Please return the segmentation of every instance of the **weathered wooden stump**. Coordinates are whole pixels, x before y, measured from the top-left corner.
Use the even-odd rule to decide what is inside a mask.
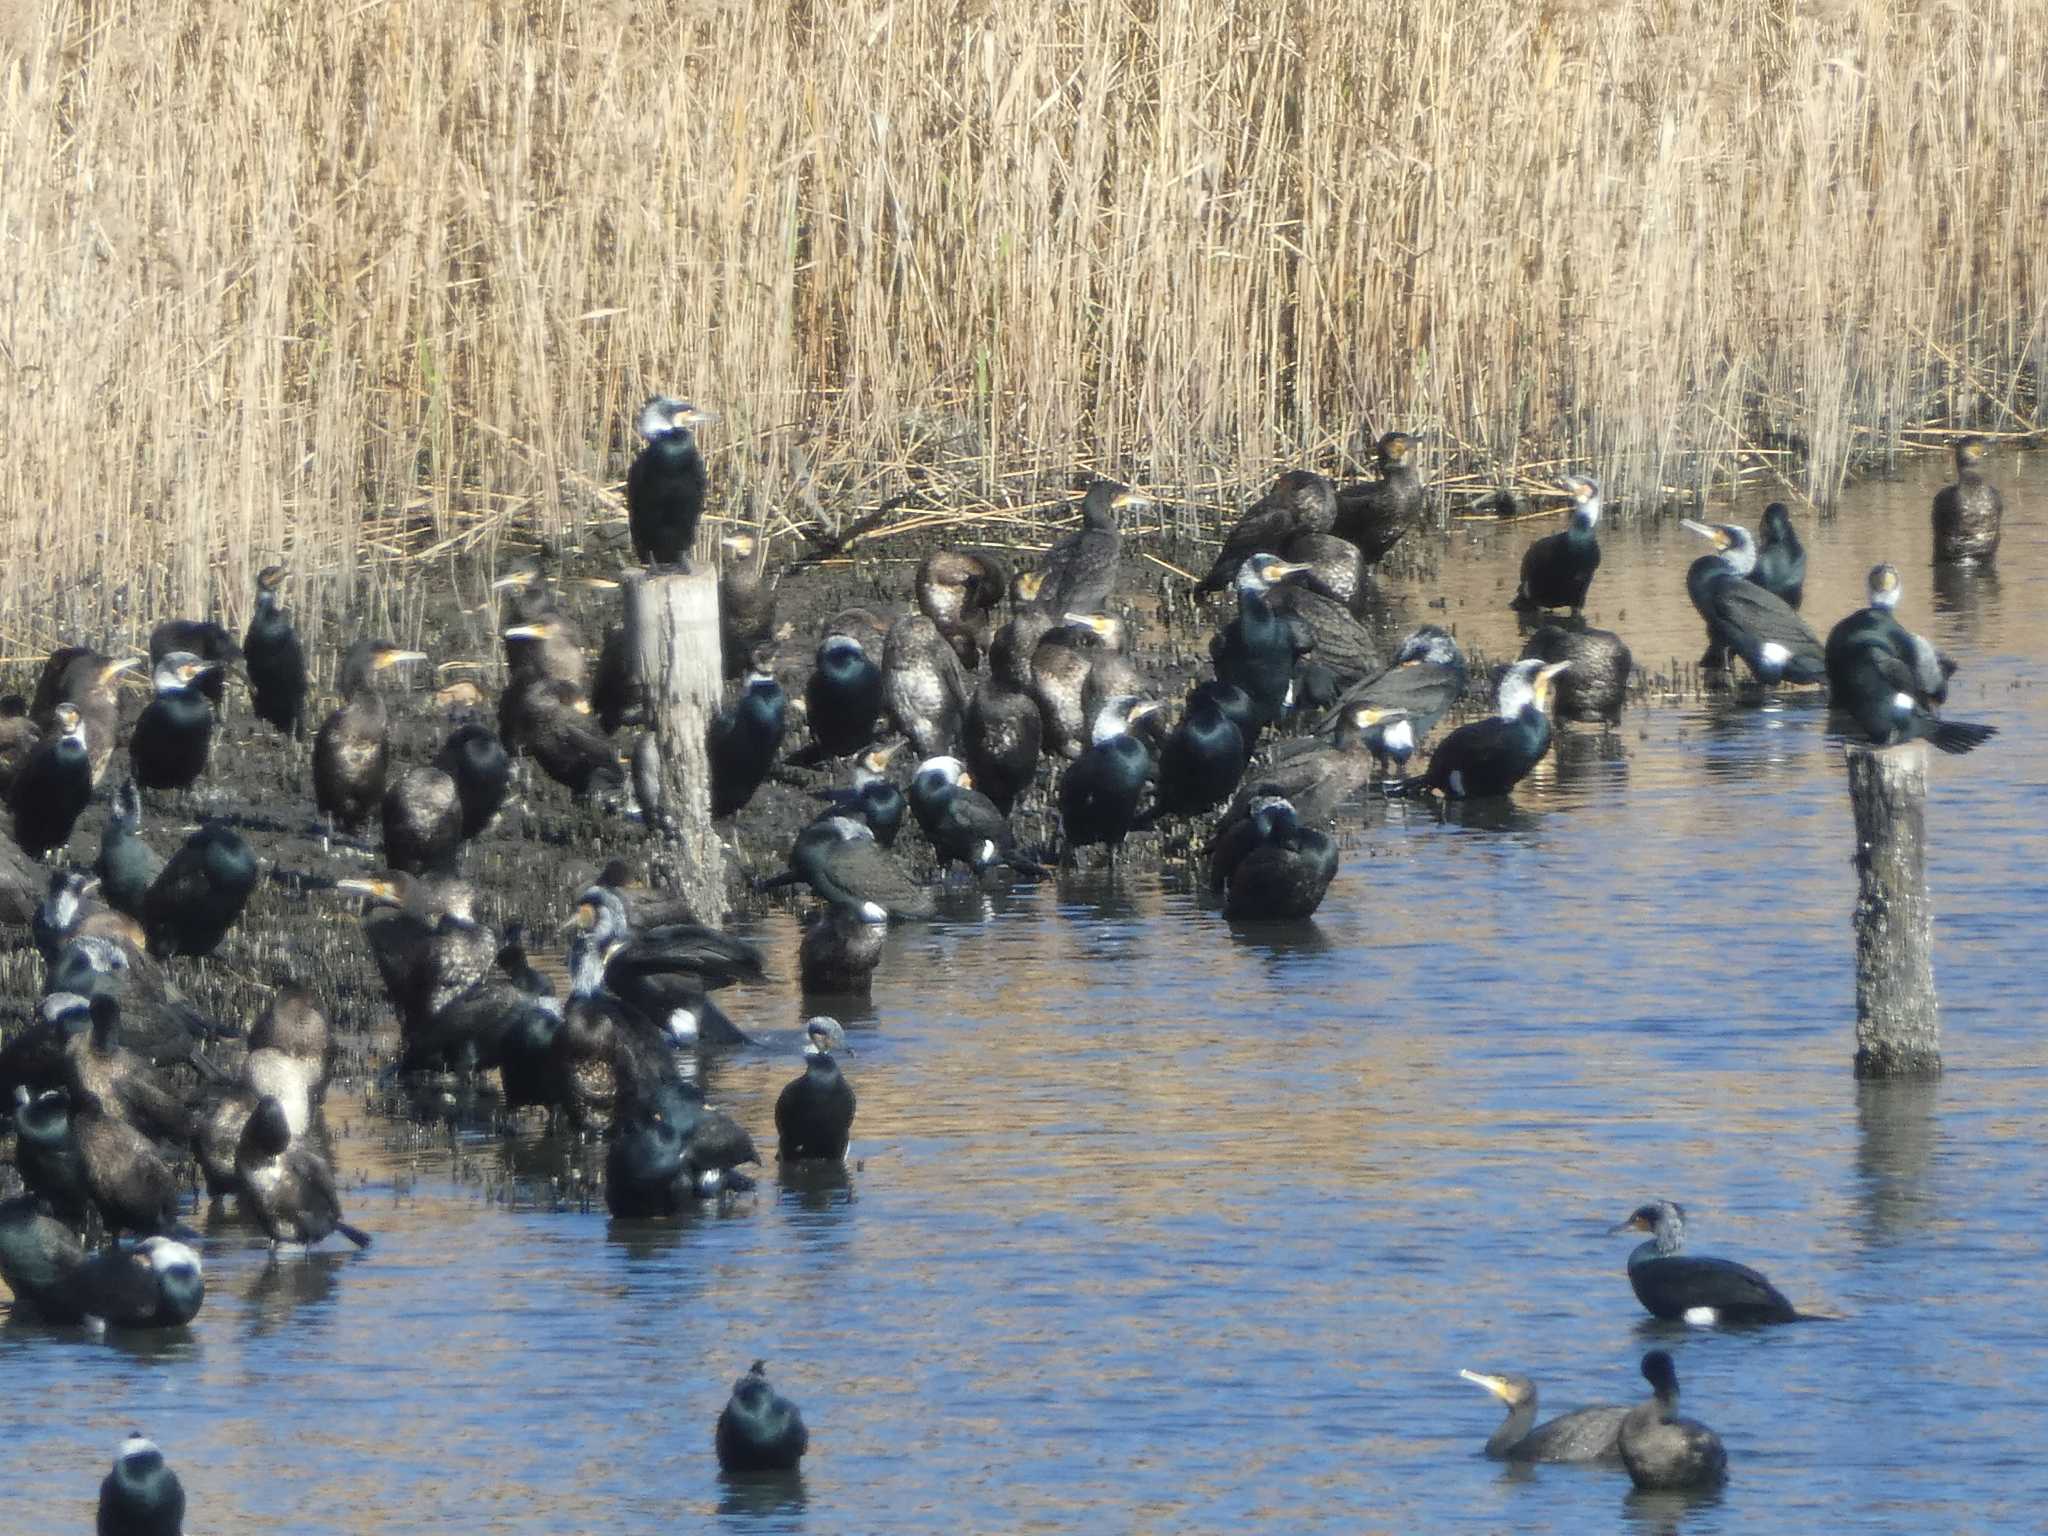
[[[711,778],[706,732],[720,704],[722,688],[721,644],[717,572],[708,565],[687,574],[635,574],[623,586],[624,616],[633,675],[641,692],[659,763],[663,805],[672,829],[674,854],[649,873],[659,883],[682,894],[699,920],[714,925],[723,920],[726,904],[725,856],[711,818]]]
[[[1851,746],[1847,753],[1848,782],[1857,838],[1855,861],[1859,887],[1855,913],[1857,1034],[1856,1075],[1865,1078],[1931,1075],[1941,1070],[1939,1015],[1932,968],[1932,916],[1925,875],[1925,804],[1927,751],[1924,743],[1912,742],[1885,748]]]

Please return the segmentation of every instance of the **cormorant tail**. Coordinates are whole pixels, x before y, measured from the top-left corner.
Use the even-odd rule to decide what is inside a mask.
[[[337,1222],[334,1229],[360,1249],[370,1247],[372,1240],[371,1235],[359,1228],[344,1222]]]
[[[1997,733],[1995,726],[1967,722],[1939,721],[1934,724],[1927,738],[1941,751],[1955,755],[1965,755]]]

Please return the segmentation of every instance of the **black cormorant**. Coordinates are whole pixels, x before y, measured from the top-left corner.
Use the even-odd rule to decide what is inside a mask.
[[[644,724],[643,691],[633,673],[628,636],[623,622],[607,626],[602,637],[589,691],[592,710],[601,730],[607,735],[614,735],[628,723]]]
[[[1783,502],[1772,502],[1765,509],[1760,524],[1757,564],[1747,579],[1775,594],[1795,611],[1801,607],[1806,569],[1806,552],[1791,523],[1788,509]]]
[[[129,738],[131,769],[137,785],[146,790],[183,790],[195,783],[207,766],[214,723],[212,704],[198,685],[200,678],[217,672],[220,664],[184,651],[172,651],[156,663],[153,677],[154,697],[138,716]]]
[[[706,499],[708,475],[692,429],[715,419],[713,414],[686,403],[658,394],[642,405],[635,427],[646,444],[629,469],[627,484],[628,526],[636,558],[654,568],[686,566]]]
[[[1940,720],[1935,707],[1945,700],[1954,665],[1929,642],[1900,624],[1893,613],[1903,591],[1897,569],[1884,563],[1869,573],[1869,605],[1844,618],[1831,629],[1824,650],[1832,707],[1850,717],[1873,744],[1888,745],[1911,740],[1927,740],[1945,753],[1968,753],[1997,732],[1994,726]]]
[[[74,704],[83,723],[93,783],[98,785],[116,746],[120,713],[116,685],[122,674],[141,664],[141,657],[111,659],[86,647],[64,647],[52,653],[45,663],[31,701],[30,716],[46,738],[53,733],[56,706],[61,703]]]
[[[1423,506],[1422,485],[1411,458],[1416,441],[1404,432],[1390,432],[1380,437],[1375,450],[1380,479],[1343,486],[1336,491],[1337,517],[1334,532],[1358,546],[1368,562],[1378,563],[1408,531],[1420,525]]]
[[[816,653],[814,669],[805,687],[806,717],[818,756],[830,758],[842,757],[866,748],[875,740],[877,722],[883,710],[883,675],[859,637],[844,633],[830,633],[821,642]]]
[[[1718,552],[1700,557],[1689,567],[1686,580],[1692,602],[1708,627],[1709,645],[1701,664],[1711,669],[1726,669],[1730,652],[1740,655],[1760,683],[1819,683],[1826,677],[1821,641],[1783,599],[1747,578],[1758,563],[1754,540],[1747,530],[1734,524],[1706,524],[1685,518],[1681,525],[1715,543]]]
[[[1228,532],[1207,576],[1196,587],[1197,594],[1229,588],[1246,561],[1259,552],[1294,559],[1288,552],[1291,541],[1303,535],[1329,535],[1337,520],[1336,490],[1327,478],[1311,471],[1295,470],[1283,473],[1261,499],[1245,512]],[[1343,541],[1356,554],[1356,547]]]
[[[867,921],[861,909],[829,901],[820,905],[806,921],[799,947],[799,980],[804,993],[867,995],[887,938],[887,924]]]
[[[1257,554],[1246,561],[1236,577],[1237,613],[1210,642],[1210,655],[1217,679],[1241,687],[1250,699],[1256,720],[1262,728],[1279,719],[1291,702],[1293,676],[1297,660],[1311,650],[1313,638],[1302,625],[1277,610],[1268,597],[1273,586],[1300,568],[1271,554]]]
[[[928,919],[936,910],[931,892],[918,885],[879,845],[866,823],[843,816],[821,818],[800,831],[789,853],[790,873],[762,882],[762,889],[802,881],[822,900],[859,912],[866,921],[879,924],[892,919]]]
[[[1049,613],[1098,612],[1108,609],[1120,569],[1122,539],[1115,513],[1124,508],[1149,505],[1151,499],[1112,480],[1096,479],[1088,486],[1080,506],[1083,527],[1056,542],[1046,553],[1037,569],[1034,601]]]
[[[1385,664],[1373,634],[1353,613],[1347,601],[1322,586],[1312,566],[1290,560],[1293,575],[1273,590],[1268,600],[1274,610],[1306,630],[1311,654],[1297,665],[1294,709],[1327,708],[1344,689],[1366,677],[1383,671]],[[1300,682],[1307,673],[1321,697],[1318,702],[1304,698]]]
[[[1210,890],[1224,894],[1224,916],[1241,920],[1300,920],[1314,914],[1338,869],[1336,843],[1321,829],[1305,825],[1290,802],[1274,796],[1252,800],[1249,815],[1219,839],[1210,863]]]
[[[1143,830],[1165,819],[1194,817],[1205,813],[1231,798],[1244,774],[1248,755],[1241,731],[1214,694],[1197,691],[1191,695],[1182,717],[1159,751],[1153,800],[1137,824]]]
[[[883,701],[896,728],[911,741],[920,758],[949,754],[957,748],[970,689],[957,655],[932,621],[919,613],[900,618],[888,631],[883,667]]]
[[[84,1321],[77,1277],[86,1260],[79,1234],[59,1216],[45,1212],[35,1192],[35,1183],[23,1178],[32,1193],[0,1202],[0,1283],[5,1283],[17,1315],[29,1310],[48,1322],[63,1325]]]
[[[69,1090],[58,1086],[33,1094],[27,1084],[17,1081],[13,1087],[12,1119],[16,1140],[14,1150],[15,1169],[30,1195],[72,1228],[84,1231],[92,1201],[79,1151],[71,1133]],[[86,1013],[75,997],[65,1008],[71,1026]]]
[[[461,838],[467,842],[481,835],[502,807],[510,787],[510,757],[498,735],[479,719],[468,719],[457,724],[433,759],[433,766],[449,776],[454,782],[461,809]]]
[[[100,880],[100,893],[109,906],[141,922],[146,894],[163,869],[164,861],[140,836],[142,811],[140,794],[131,778],[116,788],[102,831],[100,853],[93,870]]]
[[[924,558],[915,574],[914,591],[919,610],[934,623],[967,671],[974,671],[988,642],[995,614],[1010,585],[1011,573],[1000,561],[986,554],[942,547]]]
[[[1932,513],[1935,564],[1988,564],[1994,560],[2001,537],[2003,507],[2000,493],[1982,476],[1979,466],[1989,446],[1982,437],[1966,436],[1954,443],[1957,482],[1943,488],[1934,499]]]
[[[1136,721],[1159,710],[1159,701],[1126,695],[1108,702],[1094,720],[1092,745],[1062,774],[1058,789],[1061,825],[1068,854],[1086,846],[1109,845],[1113,856],[1135,825],[1140,797],[1153,770],[1150,750],[1131,730]]]
[[[720,1467],[729,1474],[794,1470],[808,1447],[808,1433],[796,1404],[774,1392],[765,1375],[765,1362],[756,1360],[747,1374],[738,1380],[716,1424],[715,1445]]]
[[[112,1469],[101,1484],[95,1536],[181,1536],[186,1505],[183,1488],[155,1443],[133,1433],[121,1443]]]
[[[27,701],[18,693],[0,695],[0,800],[9,800],[16,777],[43,733],[29,717]]]
[[[1557,485],[1571,496],[1573,503],[1567,530],[1535,540],[1524,553],[1518,590],[1511,605],[1517,612],[1530,613],[1548,609],[1569,609],[1576,615],[1584,606],[1589,587],[1602,557],[1596,531],[1602,509],[1601,486],[1592,476],[1570,475],[1559,478]]]
[[[1618,635],[1605,629],[1546,624],[1530,633],[1521,658],[1568,663],[1568,669],[1557,677],[1554,716],[1565,720],[1613,726],[1619,724],[1633,670],[1632,653]]]
[[[830,813],[864,820],[882,848],[891,848],[908,812],[908,801],[900,787],[884,775],[888,760],[903,743],[900,739],[883,747],[870,749],[855,762],[853,785],[814,791],[812,795],[832,808]]]
[[[275,1247],[282,1242],[312,1246],[336,1231],[360,1249],[370,1245],[370,1235],[343,1220],[337,1185],[332,1170],[316,1152],[293,1137],[284,1107],[275,1097],[262,1099],[245,1126],[236,1158],[236,1171],[242,1187],[242,1200]]]
[[[216,621],[206,620],[173,619],[161,622],[152,629],[148,646],[152,669],[174,654],[189,654],[211,665],[193,678],[193,684],[216,709],[223,703],[228,674],[232,667],[243,660],[243,651],[225,628]]]
[[[1478,799],[1507,795],[1533,769],[1550,745],[1552,733],[1548,712],[1555,678],[1571,664],[1528,659],[1514,662],[1501,677],[1496,715],[1460,726],[1436,746],[1422,781],[1424,789],[1454,799]]]
[[[93,779],[85,728],[78,708],[62,702],[53,711],[52,728],[32,750],[15,781],[11,798],[14,838],[25,852],[39,858],[68,844],[75,822],[91,799]]]
[[[1730,1260],[1684,1254],[1685,1213],[1678,1204],[1662,1199],[1640,1205],[1613,1233],[1637,1231],[1652,1234],[1631,1251],[1626,1265],[1633,1290],[1646,1310],[1660,1319],[1700,1325],[1789,1323],[1806,1318],[1760,1272]]]
[[[158,957],[211,955],[241,915],[258,878],[257,860],[246,840],[232,828],[220,823],[207,823],[194,832],[168,862],[145,896],[143,919],[149,951]]]
[[[776,643],[777,590],[774,580],[763,572],[756,558],[759,542],[753,533],[742,532],[726,535],[719,541],[722,553],[719,590],[722,660],[725,677],[736,680],[750,670],[756,650]]]
[[[507,662],[506,680],[498,708],[498,734],[509,753],[525,749],[537,684],[559,683],[571,697],[586,697],[588,670],[579,628],[572,616],[556,605],[512,622],[501,631]],[[507,604],[517,611],[560,602],[552,587],[526,587],[516,590]]]
[[[1572,1411],[1537,1426],[1538,1390],[1535,1381],[1516,1373],[1494,1374],[1460,1370],[1460,1377],[1485,1389],[1507,1406],[1507,1415],[1485,1443],[1486,1454],[1497,1459],[1530,1462],[1579,1462],[1619,1460],[1619,1426],[1631,1410],[1623,1406],[1600,1405]]]
[[[380,807],[386,787],[389,760],[388,711],[374,681],[379,673],[402,663],[426,659],[423,652],[403,650],[386,641],[365,638],[356,640],[344,655],[336,684],[344,703],[326,718],[314,738],[313,773],[317,809],[344,830],[358,830]]]
[[[204,1303],[205,1287],[200,1254],[188,1245],[165,1236],[150,1236],[131,1246],[109,1246],[85,1258],[72,1274],[63,1299],[43,1309],[54,1321],[76,1322],[95,1318],[112,1327],[127,1329],[165,1329],[185,1326],[196,1316]],[[73,1313],[69,1316],[50,1315],[59,1309]]]
[[[524,749],[551,779],[569,789],[579,800],[604,791],[617,792],[624,788],[625,776],[619,753],[608,739],[595,728],[588,699],[563,680],[541,678],[525,686]]]
[[[1042,876],[1048,872],[1021,853],[1007,817],[990,798],[978,791],[964,763],[954,757],[940,756],[923,761],[911,781],[908,796],[910,807],[933,849],[942,872],[953,862],[965,863],[977,877],[998,865],[1029,876]]]
[[[812,1158],[839,1160],[846,1156],[857,1098],[831,1051],[845,1048],[844,1028],[830,1017],[818,1016],[806,1020],[805,1072],[785,1085],[776,1100],[774,1116],[783,1163]]]
[[[243,640],[242,653],[250,687],[253,712],[265,722],[296,739],[303,736],[308,674],[303,648],[291,620],[281,607],[281,589],[290,572],[282,565],[269,565],[258,574],[255,608]]]
[[[1653,1388],[1654,1398],[1631,1409],[1623,1419],[1618,1435],[1619,1452],[1636,1488],[1665,1491],[1714,1488],[1726,1480],[1727,1451],[1714,1431],[1697,1422],[1677,1415],[1679,1392],[1675,1367],[1668,1352],[1653,1349],[1643,1357],[1640,1371]]]
[[[715,715],[707,730],[707,753],[711,777],[711,814],[715,819],[735,814],[749,803],[772,767],[784,737],[788,700],[772,673],[764,668],[750,673],[733,705]]]

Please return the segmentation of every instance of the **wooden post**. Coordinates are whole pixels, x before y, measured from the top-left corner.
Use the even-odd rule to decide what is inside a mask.
[[[1911,742],[1887,748],[1852,746],[1847,751],[1848,780],[1857,838],[1858,897],[1855,910],[1857,1035],[1856,1076],[1864,1078],[1928,1075],[1940,1072],[1940,1029],[1932,966],[1931,907],[1926,887],[1924,810],[1927,755],[1925,743]]]
[[[659,884],[683,894],[699,921],[717,926],[727,911],[724,850],[712,825],[707,730],[721,702],[722,672],[717,570],[707,564],[687,574],[634,574],[623,585],[623,602],[632,674],[639,688],[660,762],[664,806],[676,835],[675,856],[657,858],[649,876]]]

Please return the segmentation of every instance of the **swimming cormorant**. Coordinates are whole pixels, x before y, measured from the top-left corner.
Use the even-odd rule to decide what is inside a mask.
[[[258,575],[255,608],[243,640],[242,653],[250,687],[253,712],[267,723],[297,740],[303,736],[308,673],[302,645],[290,619],[281,606],[281,589],[290,572],[282,564],[265,567]]]
[[[842,632],[827,634],[817,649],[813,671],[805,688],[806,718],[818,756],[831,758],[842,757],[866,748],[874,741],[877,722],[883,710],[883,674],[859,638]]]
[[[686,568],[707,494],[708,475],[692,429],[716,419],[712,413],[666,396],[656,395],[643,404],[635,425],[646,445],[630,467],[627,483],[628,526],[636,558],[656,569],[664,566]]]
[[[1873,569],[1868,580],[1869,604],[1835,624],[1824,647],[1832,708],[1851,716],[1864,735],[1877,746],[1924,739],[1946,753],[1965,754],[1997,732],[1994,726],[1940,720],[1935,707],[1945,700],[1954,665],[1929,642],[1900,624],[1893,613],[1903,591],[1897,569],[1885,563]]]
[[[1528,659],[1514,662],[1501,678],[1496,715],[1460,726],[1437,745],[1422,781],[1424,789],[1454,799],[1477,799],[1507,795],[1533,769],[1550,745],[1552,731],[1548,713],[1555,678],[1571,664]]]
[[[715,1445],[720,1467],[729,1474],[794,1470],[808,1446],[808,1433],[796,1404],[775,1392],[765,1376],[765,1362],[756,1360],[747,1374],[738,1380],[716,1424]]]
[[[988,797],[977,790],[964,764],[957,758],[942,756],[923,761],[911,781],[908,797],[911,808],[934,851],[942,873],[951,862],[965,863],[977,877],[998,865],[1028,876],[1043,876],[1048,872],[1021,853],[1007,817]]]
[[[1652,1234],[1631,1252],[1626,1265],[1633,1290],[1646,1310],[1660,1319],[1695,1324],[1770,1324],[1800,1321],[1806,1317],[1758,1271],[1730,1260],[1684,1254],[1685,1213],[1678,1204],[1662,1199],[1640,1205],[1613,1233],[1636,1231]]]
[[[757,669],[747,677],[742,690],[731,706],[715,715],[707,730],[707,753],[711,777],[711,815],[718,819],[735,814],[749,803],[771,769],[784,736],[788,701],[774,675],[757,661]]]
[[[758,649],[776,644],[777,589],[774,580],[765,574],[755,557],[760,543],[753,533],[742,532],[726,535],[719,541],[722,553],[719,590],[723,674],[730,680],[743,676],[753,664],[754,654]]]
[[[1302,535],[1329,535],[1337,519],[1336,489],[1326,477],[1311,471],[1295,470],[1283,473],[1261,499],[1245,512],[1228,532],[1207,576],[1195,587],[1198,594],[1229,588],[1246,561],[1259,552],[1294,559],[1288,552],[1290,542]],[[1342,540],[1356,556],[1356,547]]]
[[[61,702],[75,705],[83,725],[93,784],[98,785],[116,745],[120,714],[116,686],[120,675],[142,663],[138,657],[111,659],[87,647],[64,647],[50,654],[40,675],[30,706],[30,717],[46,739],[55,731],[55,709]]]
[[[93,778],[84,723],[77,707],[61,702],[53,711],[52,728],[31,751],[14,784],[11,799],[14,839],[26,853],[39,858],[67,845],[77,819],[91,799]]]
[[[1760,524],[1757,565],[1747,578],[1776,595],[1795,611],[1801,607],[1806,569],[1806,552],[1790,521],[1788,508],[1781,502],[1772,502],[1765,509]]]
[[[974,671],[989,640],[994,616],[1010,586],[1011,572],[991,555],[943,547],[929,554],[919,565],[913,584],[918,609],[934,623],[968,672]]]
[[[1718,552],[1700,557],[1687,569],[1687,592],[1708,628],[1709,646],[1701,664],[1710,669],[1726,669],[1730,652],[1740,654],[1759,683],[1819,683],[1826,677],[1821,641],[1782,598],[1747,579],[1758,563],[1754,540],[1747,530],[1734,524],[1706,524],[1684,518],[1681,525],[1715,543]]]
[[[1536,1426],[1538,1390],[1534,1380],[1516,1373],[1494,1374],[1460,1370],[1460,1377],[1485,1389],[1506,1404],[1508,1414],[1485,1443],[1488,1457],[1527,1462],[1579,1462],[1619,1460],[1619,1426],[1631,1410],[1621,1406],[1601,1405],[1575,1410]]]
[[[883,700],[896,729],[909,738],[921,758],[949,754],[957,748],[970,689],[958,657],[930,619],[916,613],[899,619],[888,631],[883,667]]]
[[[1219,839],[1210,863],[1210,890],[1224,894],[1224,916],[1234,919],[1301,920],[1314,914],[1339,867],[1335,842],[1321,829],[1305,825],[1288,800],[1267,796],[1252,801],[1249,815]]]
[[[1556,483],[1572,497],[1573,505],[1567,530],[1538,539],[1524,553],[1518,592],[1511,605],[1518,612],[1531,613],[1547,609],[1569,609],[1576,615],[1584,606],[1587,593],[1602,558],[1596,532],[1602,509],[1601,486],[1592,476],[1567,475]]]
[[[210,822],[194,832],[168,862],[146,893],[142,918],[150,952],[158,957],[211,955],[239,919],[259,876],[255,855],[244,838],[230,826]]]
[[[806,1021],[805,1072],[785,1085],[776,1100],[774,1116],[780,1145],[780,1158],[784,1163],[810,1158],[839,1160],[845,1158],[856,1108],[856,1096],[831,1052],[845,1047],[845,1029],[834,1019],[817,1015]]]
[[[1049,613],[1098,612],[1108,609],[1120,569],[1122,538],[1115,513],[1123,508],[1150,505],[1150,498],[1108,479],[1096,479],[1088,486],[1080,506],[1083,527],[1053,544],[1039,564],[1034,602]]]
[[[1411,458],[1415,440],[1404,432],[1390,432],[1380,437],[1375,450],[1380,479],[1343,486],[1336,491],[1337,515],[1334,532],[1358,546],[1369,564],[1382,560],[1405,534],[1420,524],[1423,505],[1422,485]]]
[[[1967,435],[1954,444],[1957,480],[1937,493],[1932,508],[1934,559],[1935,564],[1988,564],[1994,560],[2001,537],[2003,508],[2001,495],[1983,476],[1979,467],[1987,450],[1986,439]]]
[[[155,1443],[133,1433],[119,1446],[113,1468],[101,1484],[95,1536],[181,1536],[186,1506],[184,1490]]]
[[[371,1238],[367,1233],[343,1220],[337,1185],[332,1170],[316,1152],[293,1137],[284,1107],[275,1097],[262,1100],[245,1125],[235,1161],[244,1203],[275,1247],[282,1242],[312,1246],[336,1231],[360,1249],[370,1246]]]
[[[1726,1479],[1727,1455],[1719,1437],[1708,1427],[1677,1414],[1679,1395],[1676,1369],[1668,1352],[1653,1349],[1642,1358],[1641,1373],[1653,1388],[1653,1399],[1630,1410],[1621,1423],[1618,1438],[1619,1453],[1636,1487],[1648,1490],[1687,1490],[1717,1487]]]
[[[1557,677],[1554,716],[1565,720],[1617,726],[1625,704],[1633,666],[1632,653],[1618,635],[1605,629],[1545,624],[1530,633],[1521,658],[1568,663],[1568,669]]]
[[[1126,695],[1106,703],[1094,720],[1092,745],[1066,769],[1059,782],[1060,822],[1068,853],[1093,845],[1109,845],[1113,855],[1133,829],[1143,788],[1152,772],[1152,757],[1144,742],[1131,732],[1136,721],[1159,710],[1159,701]]]
[[[426,659],[423,652],[403,650],[386,641],[363,638],[352,643],[343,658],[336,685],[344,703],[329,715],[316,734],[313,753],[313,776],[317,808],[340,828],[353,831],[361,827],[380,807],[386,787],[389,759],[388,710],[374,683],[378,674],[399,664]]]
[[[1210,655],[1217,679],[1241,687],[1251,701],[1254,717],[1262,728],[1278,720],[1290,703],[1295,663],[1313,647],[1305,627],[1277,610],[1268,596],[1273,586],[1300,568],[1271,554],[1257,554],[1246,561],[1236,577],[1237,613],[1210,642]]]

